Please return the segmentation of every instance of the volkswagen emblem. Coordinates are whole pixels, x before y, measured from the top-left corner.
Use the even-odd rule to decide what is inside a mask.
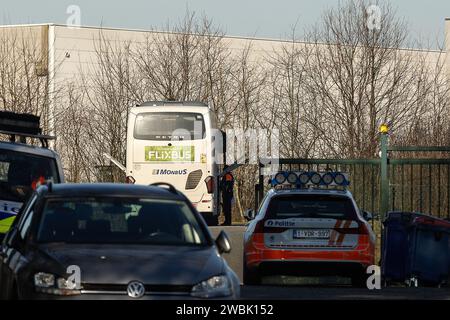
[[[127,291],[128,296],[132,298],[141,298],[145,293],[145,289],[144,285],[140,282],[136,281],[133,281],[128,284]]]

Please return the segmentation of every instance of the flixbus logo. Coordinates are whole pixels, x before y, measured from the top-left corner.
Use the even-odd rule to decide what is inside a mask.
[[[154,169],[152,172],[153,175],[186,175],[187,173],[187,169],[176,170],[162,169]]]
[[[145,161],[158,162],[193,162],[195,157],[194,146],[145,146]]]

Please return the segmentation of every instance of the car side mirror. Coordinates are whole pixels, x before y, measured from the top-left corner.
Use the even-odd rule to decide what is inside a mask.
[[[244,216],[247,221],[249,221],[254,219],[256,215],[254,210],[252,209],[248,209],[244,212]]]
[[[229,253],[231,250],[231,243],[229,239],[227,233],[222,230],[216,239],[215,242],[218,248],[220,254],[225,253]]]

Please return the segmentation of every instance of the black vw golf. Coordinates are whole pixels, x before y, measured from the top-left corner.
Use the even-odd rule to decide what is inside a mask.
[[[124,184],[49,184],[38,189],[24,206],[4,240],[1,248],[0,279],[1,299],[52,299],[56,298],[107,299],[127,298],[132,299],[185,299],[198,298],[231,299],[239,297],[239,279],[220,255],[230,251],[230,244],[225,233],[221,233],[215,241],[211,237],[206,225],[186,197],[170,186],[143,186]]]

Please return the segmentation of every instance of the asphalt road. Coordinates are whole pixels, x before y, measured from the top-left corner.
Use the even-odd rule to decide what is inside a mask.
[[[227,226],[225,227],[210,227],[210,230],[213,236],[213,237],[217,237],[221,230],[225,231],[230,239],[231,243],[231,251],[229,254],[225,254],[224,257],[227,262],[231,268],[235,271],[242,283],[242,274],[243,266],[242,262],[243,254],[243,234],[245,230],[245,226]]]
[[[244,299],[253,299],[264,300],[281,299],[286,300],[290,299],[301,300],[361,300],[398,299],[407,300],[411,299],[432,300],[450,300],[450,288],[409,288],[400,286],[396,287],[383,288],[380,290],[370,290],[362,288],[354,288],[348,285],[348,279],[298,279],[283,277],[265,278],[262,286],[241,286],[241,297]],[[222,229],[228,234],[231,242],[232,250],[229,254],[225,254],[224,257],[230,266],[237,274],[242,281],[243,234],[245,226],[230,226],[228,227],[210,227],[211,233],[216,237]]]

